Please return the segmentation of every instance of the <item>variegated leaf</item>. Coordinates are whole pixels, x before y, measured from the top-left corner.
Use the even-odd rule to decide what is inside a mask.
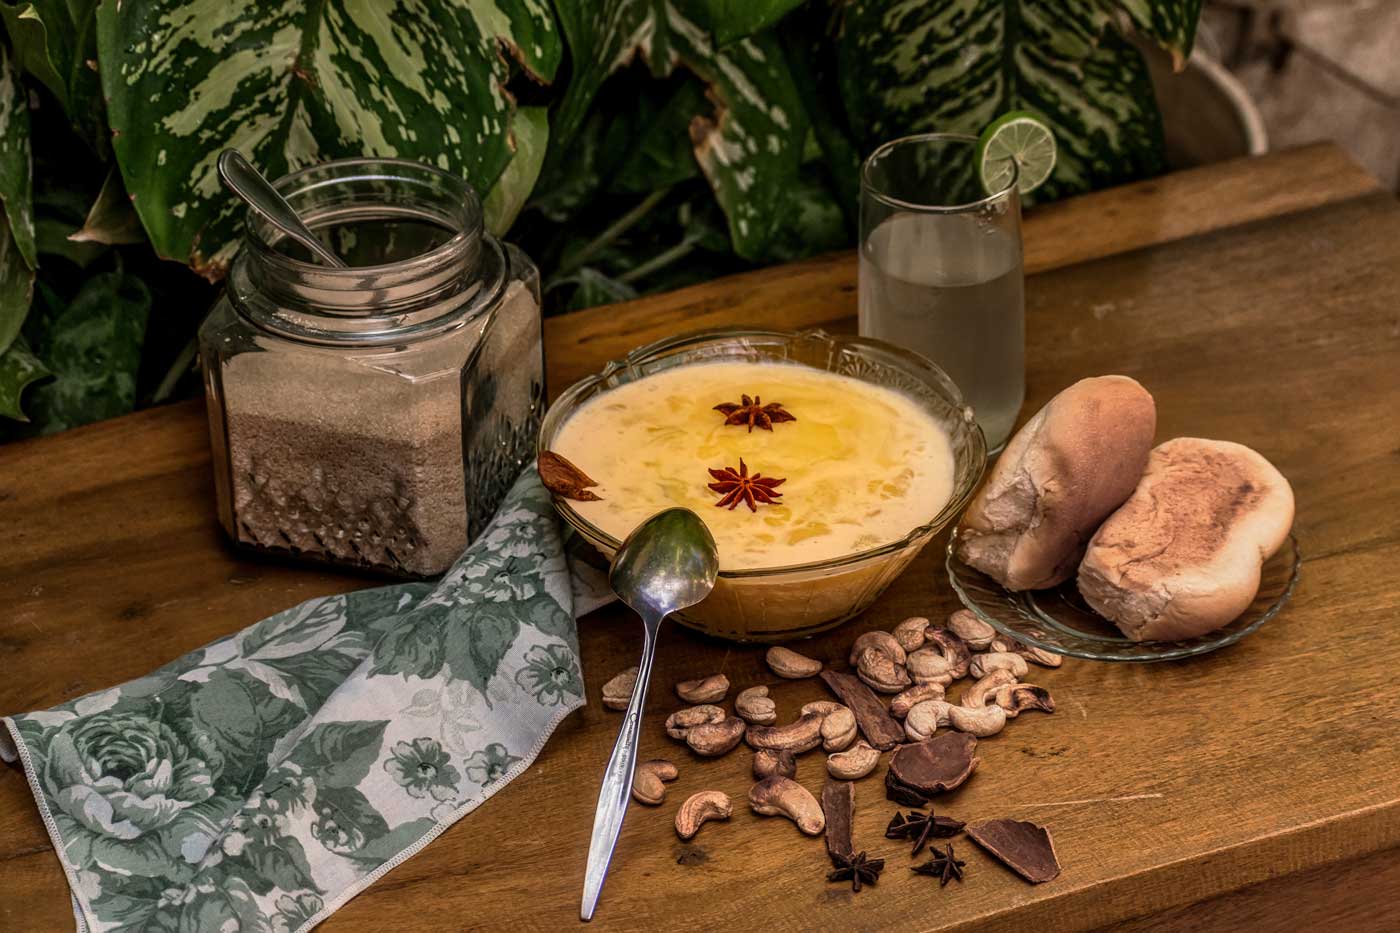
[[[1118,0],[1118,4],[1125,10],[1138,30],[1152,38],[1171,54],[1177,71],[1181,70],[1192,49],[1197,25],[1201,12],[1203,0]]]
[[[938,131],[977,134],[998,115],[1013,109],[1027,109],[1046,119],[1056,134],[1059,155],[1054,173],[1036,197],[1050,199],[1159,172],[1163,168],[1161,123],[1143,57],[1113,27],[1110,9],[1096,0],[854,0],[845,10],[839,49],[842,91],[848,113],[867,146],[913,132]]]
[[[514,101],[504,90],[513,56],[537,81],[552,81],[562,51],[547,0],[333,0],[309,5],[291,0],[103,0],[97,14],[100,61],[117,159],[141,220],[158,254],[183,261],[212,278],[222,273],[234,249],[239,207],[220,187],[215,170],[216,154],[225,147],[237,147],[271,177],[325,159],[356,155],[398,156],[423,161],[463,177],[486,193],[509,163]]]
[[[549,132],[547,107],[527,107],[516,111],[509,142],[514,155],[503,173],[497,180],[483,204],[485,227],[496,236],[503,235],[511,226],[537,181],[548,146]]]
[[[753,36],[719,50],[708,31],[698,25],[685,0],[556,0],[556,7],[575,67],[555,120],[556,143],[566,145],[580,125],[599,86],[610,72],[641,54],[655,75],[664,76],[684,65],[708,84],[712,101],[692,118],[690,132],[696,157],[726,215],[734,251],[747,259],[766,257],[786,196],[797,178],[809,123],[781,50],[771,35]]]
[[[752,35],[774,24],[796,7],[802,4],[805,0],[693,0],[693,10],[698,22],[712,34],[717,43],[724,45],[737,39]]]
[[[105,158],[108,152],[108,135],[104,120],[99,78],[92,64],[96,58],[94,17],[97,0],[30,0],[13,4],[0,1],[0,18],[15,50],[15,65],[49,89],[83,137],[98,155]]]
[[[28,95],[6,44],[0,41],[0,200],[3,204],[3,220],[8,226],[14,247],[31,270],[36,266],[32,204],[32,175],[28,105]],[[14,309],[0,304],[0,351],[8,345],[18,327],[17,321],[10,330],[5,323]],[[21,310],[19,320],[24,318]]]
[[[0,351],[0,415],[19,421],[28,421],[22,406],[22,396],[25,388],[33,382],[51,374],[30,350],[23,338],[18,338],[4,351]]]

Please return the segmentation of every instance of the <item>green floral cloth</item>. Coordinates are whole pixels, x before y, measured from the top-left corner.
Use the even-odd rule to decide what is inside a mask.
[[[488,798],[530,765],[557,724],[584,701],[574,617],[608,599],[599,575],[571,574],[548,495],[531,469],[518,481],[490,525],[439,583],[398,585],[311,600],[180,658],[146,677],[43,711],[3,719],[0,758],[21,762],[70,884],[79,931],[225,931],[289,933],[310,928]]]

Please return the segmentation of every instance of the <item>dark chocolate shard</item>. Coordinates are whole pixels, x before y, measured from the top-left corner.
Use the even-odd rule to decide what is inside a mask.
[[[882,751],[887,751],[905,739],[904,728],[890,716],[886,708],[873,691],[854,675],[824,670],[819,674],[829,688],[854,714],[860,731],[871,745]]]
[[[928,801],[925,796],[901,785],[896,779],[892,771],[887,770],[885,783],[887,799],[903,806],[916,808],[926,806]]]
[[[1030,883],[1037,884],[1049,881],[1057,877],[1060,870],[1051,835],[1044,827],[1030,822],[1005,819],[995,819],[971,824],[966,827],[966,833],[973,841]]]
[[[825,841],[828,853],[834,865],[838,867],[853,856],[852,822],[854,809],[854,783],[850,781],[828,780],[822,790],[821,803],[826,822]]]
[[[891,780],[916,793],[928,796],[958,787],[970,776],[980,762],[973,754],[978,740],[970,734],[958,732],[946,732],[923,741],[899,747],[891,757],[889,768]]]
[[[598,501],[602,498],[585,487],[599,485],[569,460],[551,451],[547,450],[539,454],[537,466],[542,482],[548,491],[563,498],[579,501]]]

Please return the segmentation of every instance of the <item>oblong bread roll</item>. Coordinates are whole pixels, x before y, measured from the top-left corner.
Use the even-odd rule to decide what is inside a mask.
[[[1112,621],[1132,640],[1173,640],[1197,637],[1231,622],[1249,606],[1258,592],[1262,565],[1285,541],[1294,519],[1294,497],[1289,483],[1270,462],[1252,449],[1233,442],[1178,437],[1155,447],[1134,494],[1103,524],[1091,541],[1079,569],[1078,588],[1091,607]]]
[[[1135,380],[1119,374],[1082,379],[1060,392],[1023,426],[1008,444],[962,518],[960,558],[1014,591],[1052,587],[1072,577],[1085,545],[1102,521],[1132,493],[1147,461],[1156,427],[1153,397]]]

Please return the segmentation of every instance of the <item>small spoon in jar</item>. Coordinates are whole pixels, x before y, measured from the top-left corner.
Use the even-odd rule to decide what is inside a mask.
[[[341,259],[325,247],[263,175],[235,149],[225,149],[217,159],[217,169],[222,182],[247,205],[275,227],[304,246],[327,265],[338,268],[347,267]]]
[[[629,801],[637,758],[641,719],[653,663],[659,626],[672,613],[699,603],[713,590],[718,572],[717,548],[711,533],[699,516],[685,508],[674,508],[657,513],[638,526],[622,544],[613,559],[608,581],[622,602],[642,616],[644,637],[638,673],[616,744],[606,770],[599,798],[590,842],[580,916],[585,922],[592,919]]]

